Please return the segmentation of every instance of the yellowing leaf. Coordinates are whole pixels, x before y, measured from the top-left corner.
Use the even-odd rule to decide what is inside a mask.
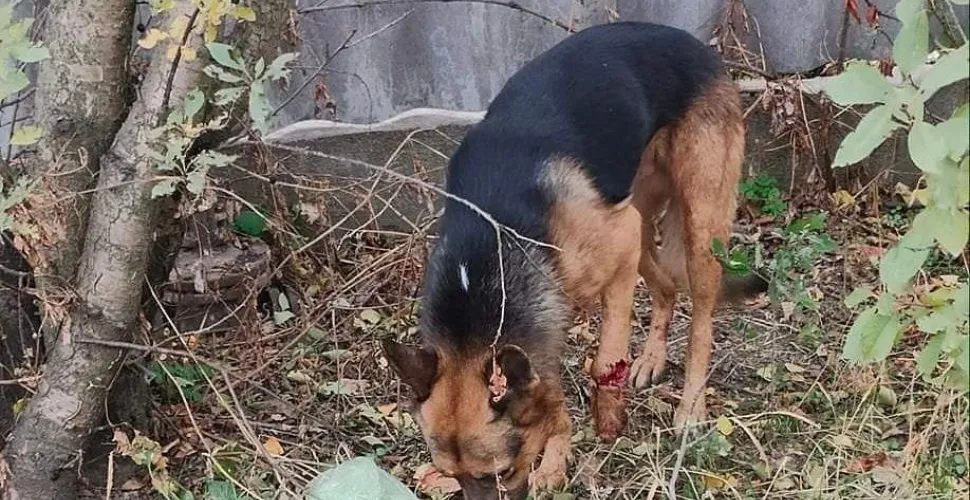
[[[252,22],[256,20],[256,15],[252,8],[245,6],[236,6],[233,10],[232,15],[238,19],[243,21],[247,21]]]
[[[167,50],[166,53],[166,58],[170,61],[174,61],[175,58],[178,53],[179,49],[179,45],[170,45]]]
[[[138,41],[138,45],[146,49],[154,48],[159,42],[168,38],[168,34],[158,29],[152,28],[146,32],[144,37]]]
[[[184,46],[182,49],[182,59],[187,62],[195,61],[197,57],[197,51],[195,48]]]
[[[43,133],[42,127],[32,126],[23,126],[16,129],[13,134],[10,140],[10,145],[23,146],[30,145],[35,143],[39,140]]]
[[[855,204],[855,199],[852,194],[845,190],[839,190],[832,194],[833,200],[839,209],[851,206]]]
[[[185,34],[188,28],[188,23],[186,17],[178,17],[170,24],[168,31],[168,36],[175,40],[181,41],[185,36]]]
[[[214,42],[217,36],[217,25],[211,24],[207,24],[205,30],[204,35],[204,39],[205,43],[209,43]]]
[[[730,419],[724,416],[720,416],[717,420],[716,425],[718,430],[721,434],[725,436],[729,436],[733,433],[734,429],[734,425]]]
[[[270,437],[263,443],[263,447],[270,456],[277,457],[282,456],[284,452],[283,448],[281,444],[275,437]]]

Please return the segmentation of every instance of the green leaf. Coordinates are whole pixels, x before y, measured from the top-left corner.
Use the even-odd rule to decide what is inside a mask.
[[[268,120],[272,110],[265,92],[265,86],[261,80],[256,80],[251,86],[249,94],[249,114],[255,128],[261,136],[269,132],[269,125]]]
[[[897,337],[903,328],[896,314],[888,315],[879,314],[876,307],[870,307],[861,313],[856,319],[847,336],[843,350],[843,359],[857,363],[868,363],[880,361],[886,358],[891,351]]]
[[[200,168],[189,172],[186,177],[186,187],[189,192],[196,195],[201,194],[205,186],[206,176],[205,170]]]
[[[26,44],[25,46],[16,48],[17,49],[11,51],[11,56],[23,63],[33,63],[50,58],[50,53],[47,48],[40,45],[34,45]]]
[[[917,370],[925,377],[931,376],[935,369],[942,351],[943,335],[935,335],[930,339],[921,352],[917,360]]]
[[[948,53],[940,58],[926,73],[922,78],[919,85],[921,93],[928,98],[941,88],[958,81],[970,78],[970,44],[964,43],[961,47]]]
[[[239,83],[244,81],[244,78],[226,71],[225,69],[215,65],[210,65],[203,68],[203,73],[210,77],[218,79],[220,81],[227,83]]]
[[[907,138],[909,153],[913,161],[920,170],[927,173],[935,173],[940,171],[940,161],[948,154],[943,137],[932,124],[921,121],[914,124]]]
[[[244,210],[236,216],[233,222],[233,226],[236,231],[251,236],[257,237],[261,235],[266,231],[267,225],[266,221],[264,217],[250,210]]]
[[[203,165],[207,168],[212,167],[224,167],[230,165],[237,159],[237,155],[228,155],[210,150],[205,150],[198,155],[195,160],[198,164]]]
[[[933,205],[929,207],[918,215],[924,215],[930,227],[931,234],[944,250],[954,256],[960,255],[966,246],[970,233],[970,217],[967,212],[954,208],[944,208]]]
[[[872,288],[865,286],[859,286],[852,291],[844,300],[846,307],[852,309],[869,299],[873,294]]]
[[[278,80],[285,77],[289,74],[289,70],[286,66],[298,56],[298,53],[284,53],[273,60],[268,67],[264,75],[264,78],[274,80]]]
[[[14,132],[10,140],[10,145],[20,146],[24,146],[33,144],[37,142],[43,134],[43,129],[38,126],[23,126],[17,128]]]
[[[240,71],[244,71],[244,67],[242,63],[238,61],[232,56],[231,52],[233,48],[232,46],[216,42],[211,42],[206,44],[206,47],[214,61],[223,66],[224,67]]]
[[[951,118],[935,126],[942,137],[951,160],[958,161],[970,150],[970,102],[955,110]]]
[[[173,194],[175,192],[177,179],[173,178],[166,178],[161,180],[152,188],[151,197],[154,198],[166,196]]]
[[[846,69],[838,75],[824,79],[822,89],[831,100],[840,105],[846,106],[864,104],[880,103],[884,102],[888,93],[892,90],[892,86],[882,74],[877,69],[862,61],[854,61],[847,64]]]
[[[931,225],[922,212],[916,216],[910,230],[882,259],[880,263],[880,278],[890,293],[898,294],[904,290],[913,276],[919,271],[930,252],[932,241]]]
[[[264,58],[260,57],[257,61],[255,65],[253,74],[255,79],[260,79],[262,74],[265,69],[265,62]]]
[[[230,482],[221,480],[208,480],[206,483],[206,500],[238,500],[240,499],[234,487]]]
[[[900,126],[892,117],[892,107],[884,105],[880,105],[872,109],[861,119],[856,128],[843,139],[832,165],[834,167],[846,166],[856,163],[870,155],[874,150],[888,138],[893,131]]]
[[[230,87],[221,89],[215,92],[214,97],[214,104],[218,106],[224,106],[233,103],[238,100],[241,95],[246,91],[246,87]]]
[[[929,31],[927,14],[923,8],[924,4],[923,0],[901,0],[896,8],[897,16],[903,24],[894,42],[893,57],[900,69],[907,75],[911,74],[925,62],[929,47]]]
[[[28,78],[22,71],[16,70],[5,70],[0,72],[0,101],[5,100],[10,96],[26,88],[30,83]]]
[[[203,107],[205,100],[205,95],[200,89],[194,89],[187,94],[184,101],[184,115],[189,119],[193,118]]]

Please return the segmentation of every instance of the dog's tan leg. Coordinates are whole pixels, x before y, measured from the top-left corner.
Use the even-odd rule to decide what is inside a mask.
[[[599,346],[592,368],[594,383],[594,416],[597,433],[602,440],[609,442],[615,440],[623,431],[626,425],[625,392],[629,371],[628,362],[634,292],[638,276],[637,267],[640,255],[641,216],[632,205],[623,209],[623,213],[617,214],[613,239],[615,263],[613,276],[605,285],[602,292],[603,320]]]
[[[697,101],[676,129],[671,174],[675,188],[684,205],[684,237],[690,294],[692,299],[691,327],[687,352],[683,395],[674,417],[674,428],[682,432],[686,426],[707,418],[704,392],[713,346],[713,330],[712,317],[720,292],[722,268],[710,250],[715,238],[727,242],[736,204],[736,186],[740,176],[744,144],[744,130],[736,88],[727,81],[716,85]]]
[[[660,267],[650,249],[654,244],[652,230],[648,232],[645,224],[639,269],[640,275],[644,278],[651,297],[651,314],[648,336],[641,353],[634,361],[631,368],[631,381],[636,388],[642,388],[650,382],[656,382],[664,371],[666,362],[668,329],[672,318],[676,296],[676,284]]]
[[[531,474],[529,480],[530,486],[533,491],[559,488],[566,483],[567,463],[570,457],[571,443],[570,422],[564,402],[558,412],[558,416],[554,422],[554,426],[544,448],[542,458],[538,467]]]
[[[682,213],[677,209],[676,200],[671,200],[672,184],[668,173],[670,162],[670,130],[665,128],[657,132],[644,153],[635,183],[633,200],[642,217],[641,242],[641,252],[638,271],[644,279],[652,299],[650,323],[648,337],[640,355],[632,362],[630,382],[638,389],[658,379],[665,369],[667,349],[667,334],[676,298],[677,284],[673,274],[666,269],[660,259],[658,243],[680,255],[683,245],[676,239],[681,238]],[[679,228],[672,234],[661,234],[660,226],[673,226]],[[682,260],[678,260],[679,268],[683,269]],[[676,243],[672,249],[670,243]]]

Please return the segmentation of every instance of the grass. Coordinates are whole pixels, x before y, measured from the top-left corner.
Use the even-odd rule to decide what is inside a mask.
[[[784,305],[787,296],[719,312],[716,318],[716,347],[708,397],[709,421],[683,443],[671,431],[672,412],[678,401],[690,307],[679,303],[671,329],[669,379],[632,396],[627,434],[611,446],[598,443],[591,429],[588,382],[582,367],[596,346],[597,316],[577,318],[568,336],[568,353],[562,363],[573,427],[574,456],[567,489],[551,499],[602,499],[665,498],[673,475],[677,498],[965,498],[970,491],[968,476],[970,402],[967,396],[929,386],[915,372],[919,338],[908,338],[887,362],[877,366],[851,367],[839,359],[841,343],[854,315],[841,301],[856,285],[873,282],[873,264],[857,249],[887,244],[858,223],[871,209],[857,206],[830,213],[823,228],[815,226],[808,240],[790,237],[792,224],[780,218],[765,222],[759,214],[741,217],[738,233],[761,235],[756,244],[765,263],[787,258],[802,260],[784,270],[788,278],[803,280],[799,293],[810,293],[814,306],[793,314]],[[354,456],[372,455],[385,470],[414,487],[414,472],[431,459],[404,402],[403,391],[379,352],[379,339],[390,336],[409,341],[416,340],[417,287],[429,239],[422,235],[357,231],[353,237],[335,237],[327,252],[301,254],[288,260],[283,275],[288,289],[301,292],[289,298],[286,317],[268,312],[239,328],[178,333],[178,318],[173,318],[169,351],[143,363],[152,384],[156,427],[143,435],[150,458],[114,450],[112,489],[147,495],[153,484],[173,484],[169,498],[292,498],[320,472]],[[638,324],[634,352],[638,351],[650,313],[649,296],[639,288],[636,299]],[[106,476],[94,466],[105,457],[93,457],[86,472],[93,496],[105,497]],[[783,256],[825,236],[838,245],[815,253]],[[894,234],[906,219],[875,217],[881,234]],[[940,261],[939,273],[966,272],[962,261]],[[114,428],[132,439],[134,432],[120,423]],[[274,241],[275,249],[291,250],[284,241]]]

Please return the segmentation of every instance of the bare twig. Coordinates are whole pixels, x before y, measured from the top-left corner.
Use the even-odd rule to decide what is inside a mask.
[[[498,227],[519,239],[534,245],[560,251],[562,250],[554,245],[531,238],[521,234],[515,230],[498,222],[488,213],[473,203],[461,197],[452,194],[432,184],[395,171],[384,167],[358,160],[328,154],[306,148],[296,147],[285,144],[273,142],[267,142],[271,147],[290,152],[335,161],[344,162],[378,172],[382,172],[388,175],[422,187],[463,205],[470,209],[491,224]]]
[[[348,36],[334,52],[333,54],[328,54],[316,69],[298,86],[296,90],[274,109],[270,116],[271,118],[275,116],[284,108],[288,105],[322,73],[326,70],[340,53],[380,34],[398,24],[415,11],[412,9],[378,29],[358,39],[352,40],[358,31],[352,30]]]

